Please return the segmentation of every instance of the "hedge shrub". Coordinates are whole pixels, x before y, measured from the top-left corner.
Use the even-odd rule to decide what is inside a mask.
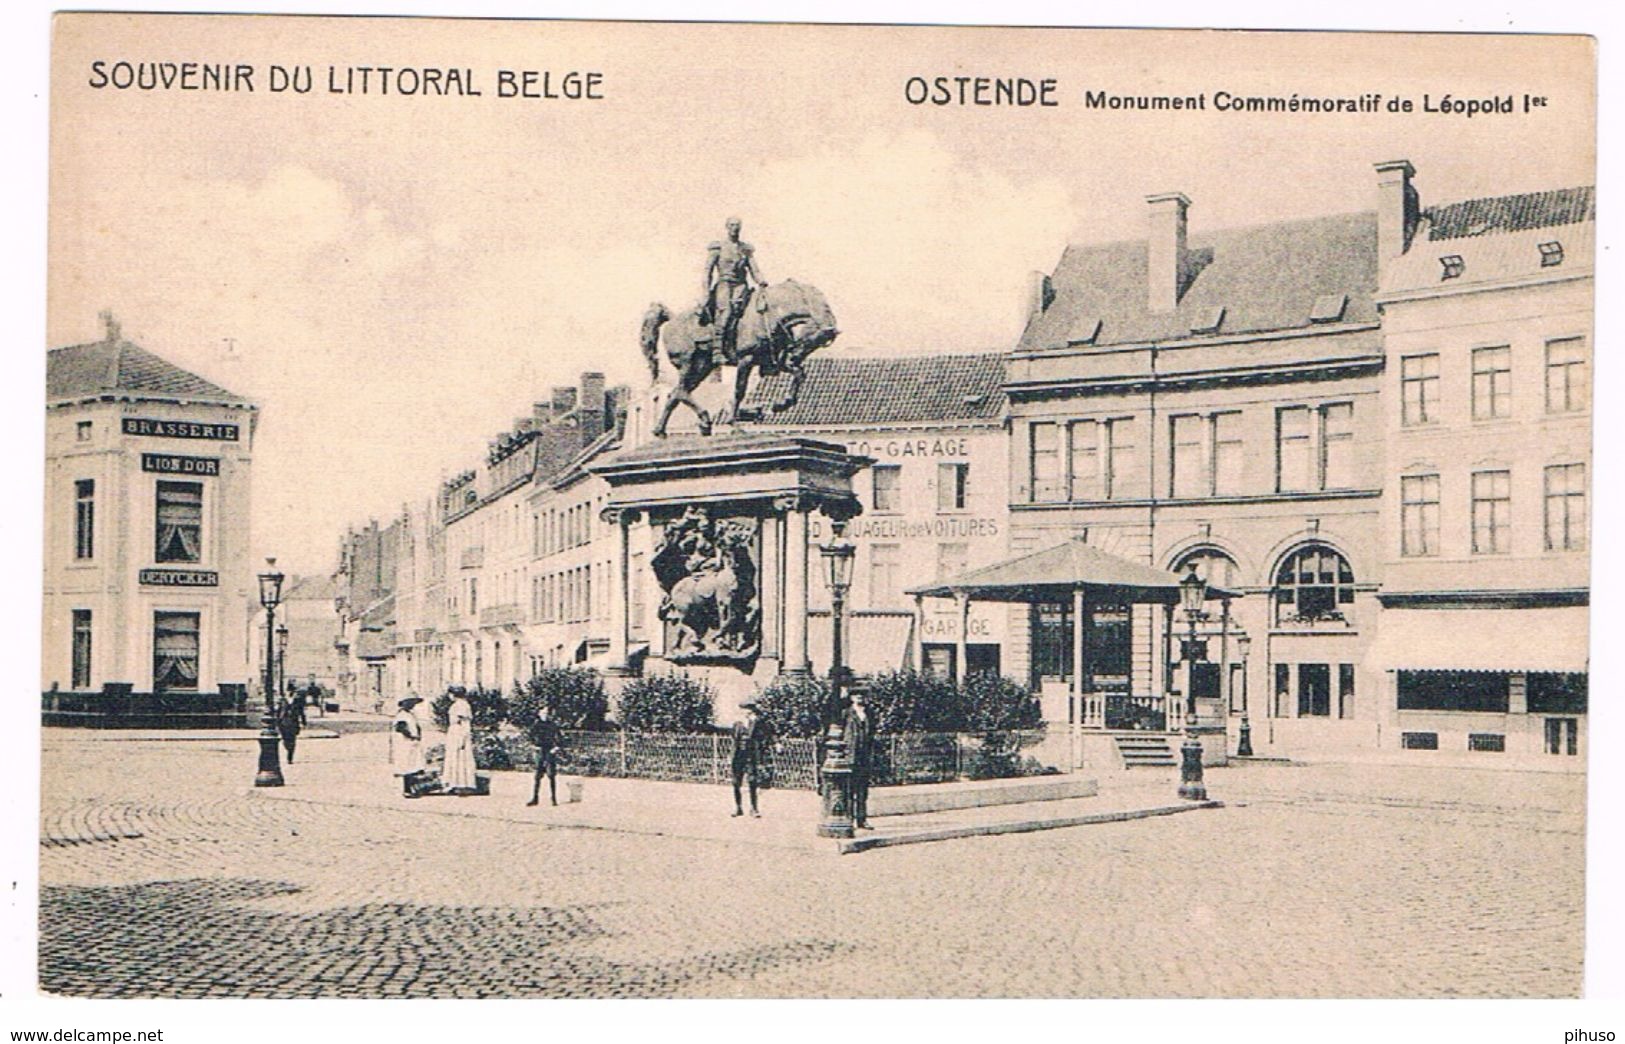
[[[715,691],[709,685],[682,674],[660,674],[641,677],[630,682],[621,692],[617,717],[621,727],[632,731],[655,732],[698,733],[710,731],[714,720]]]
[[[527,733],[537,719],[540,707],[545,704],[549,707],[553,721],[562,729],[599,731],[604,729],[608,708],[608,701],[600,674],[590,668],[568,667],[551,667],[540,670],[516,690],[508,702],[507,721]]]
[[[766,687],[757,698],[761,715],[769,722],[777,736],[806,738],[822,735],[825,710],[829,696],[829,686],[826,680],[805,676],[782,675]]]

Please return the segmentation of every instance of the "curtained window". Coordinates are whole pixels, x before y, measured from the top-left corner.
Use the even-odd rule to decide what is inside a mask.
[[[168,691],[196,691],[198,687],[199,661],[199,613],[157,612],[154,616],[154,691],[160,693]]]
[[[202,483],[159,481],[157,487],[156,560],[161,563],[193,563],[201,561],[202,511],[203,490]]]

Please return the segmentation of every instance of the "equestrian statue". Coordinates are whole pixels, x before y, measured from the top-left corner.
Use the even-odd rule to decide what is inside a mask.
[[[701,435],[711,434],[712,418],[691,396],[720,364],[738,367],[731,405],[720,419],[727,424],[744,418],[743,404],[753,371],[767,377],[787,372],[791,381],[784,395],[769,408],[777,414],[795,404],[804,376],[804,362],[814,351],[832,342],[839,333],[827,302],[817,289],[789,280],[769,285],[760,276],[750,244],[740,241],[740,221],[731,217],[726,224],[726,239],[709,245],[705,276],[705,297],[697,307],[674,318],[662,303],[651,304],[643,319],[639,342],[654,381],[659,379],[659,348],[663,328],[666,354],[679,380],[666,399],[652,434],[663,438],[670,417],[677,404],[687,405],[697,416]]]

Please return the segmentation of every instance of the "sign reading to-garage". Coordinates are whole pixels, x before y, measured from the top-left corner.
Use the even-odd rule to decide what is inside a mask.
[[[198,457],[170,454],[142,453],[141,458],[142,471],[163,474],[198,476],[218,476],[220,472],[220,459],[211,457]]]
[[[125,417],[122,421],[122,432],[127,435],[187,439],[201,439],[234,442],[239,441],[239,426],[235,424],[213,423],[132,417]]]
[[[148,568],[139,571],[139,584],[147,586],[180,587],[218,587],[218,572],[210,570],[199,570]]]

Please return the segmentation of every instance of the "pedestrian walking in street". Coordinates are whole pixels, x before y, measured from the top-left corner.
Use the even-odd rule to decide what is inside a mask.
[[[290,702],[300,730],[308,726],[307,709],[307,700],[305,692],[299,688],[296,682],[289,682]]]
[[[539,791],[542,778],[545,772],[548,780],[551,804],[557,807],[557,778],[558,760],[563,748],[562,731],[552,719],[549,705],[544,700],[538,709],[538,717],[528,730],[529,738],[537,751],[532,797],[527,803],[527,807],[539,805]]]
[[[401,778],[404,798],[417,798],[419,794],[416,788],[421,782],[426,767],[422,745],[422,727],[414,708],[422,702],[421,698],[410,694],[399,701],[399,710],[393,721],[390,737],[390,759],[394,774]]]
[[[449,726],[446,734],[444,764],[442,779],[446,792],[454,794],[471,794],[476,792],[477,785],[472,733],[473,712],[465,690],[459,685],[450,690],[452,700],[448,713]]]
[[[293,704],[292,700],[284,700],[281,706],[278,718],[278,730],[284,746],[289,764],[293,764],[296,744],[300,729],[300,723]]]
[[[863,691],[852,691],[851,700],[844,714],[843,729],[851,764],[852,810],[855,826],[860,829],[873,829],[867,822],[867,803],[874,745],[874,721],[867,711]]]
[[[759,775],[769,756],[769,748],[773,741],[771,725],[760,716],[757,701],[745,700],[739,706],[746,711],[746,717],[732,726],[734,746],[732,758],[732,783],[735,806],[734,817],[743,816],[741,785],[748,782],[751,816],[759,819],[758,797]]]

